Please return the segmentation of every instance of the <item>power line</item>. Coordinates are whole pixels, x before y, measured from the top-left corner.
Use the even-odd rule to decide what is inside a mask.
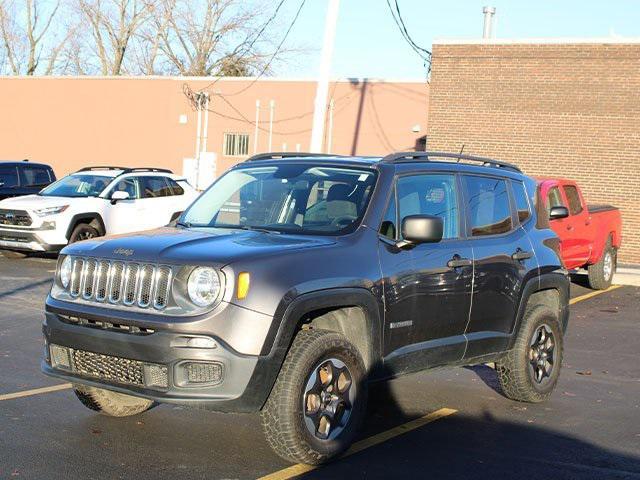
[[[234,96],[243,93],[254,85],[267,71],[278,54],[297,21],[302,9],[306,2],[306,0],[302,0],[298,8],[294,17],[281,40],[267,62],[262,68],[258,75],[254,77],[248,85],[235,92],[228,94],[224,94],[227,96]],[[265,23],[254,39],[237,60],[242,60],[252,47],[269,24],[276,16],[280,8],[283,4],[285,0],[281,0],[277,6],[269,20]],[[212,82],[199,90],[201,92],[212,87],[224,77],[220,76]],[[191,99],[192,95],[186,95]]]
[[[398,2],[398,0],[395,0],[395,11],[392,6],[390,0],[386,0],[390,12],[392,17],[402,36],[412,49],[423,61],[429,72],[431,68],[431,51],[419,46],[413,39],[409,33],[403,20]]]

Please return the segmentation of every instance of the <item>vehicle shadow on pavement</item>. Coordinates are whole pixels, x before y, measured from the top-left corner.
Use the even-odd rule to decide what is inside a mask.
[[[464,367],[465,369],[473,372],[481,379],[484,384],[502,396],[502,391],[500,386],[498,377],[495,369],[483,364],[479,365],[468,366]]]
[[[21,293],[38,287],[52,283],[52,278],[46,278],[46,279],[35,282],[30,283],[8,291],[0,292],[0,299],[11,296],[17,293]]]
[[[460,412],[319,468],[301,477],[305,479],[342,478],[436,478],[495,479],[510,478],[596,479],[640,478],[640,457],[605,449],[593,444],[550,429],[526,423],[516,423],[496,418],[486,410],[481,417],[472,417]],[[369,412],[366,418],[363,438],[422,416],[407,414],[399,405],[387,382],[371,387]]]

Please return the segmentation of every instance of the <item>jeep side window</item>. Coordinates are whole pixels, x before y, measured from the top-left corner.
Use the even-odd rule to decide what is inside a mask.
[[[526,222],[531,216],[530,207],[529,201],[525,186],[522,182],[518,181],[512,181],[511,183],[517,210],[518,218],[521,224]]]
[[[576,215],[580,214],[583,210],[579,194],[576,187],[571,185],[565,185],[563,188],[568,202],[571,215]]]
[[[505,180],[491,177],[464,175],[463,182],[466,193],[467,210],[471,227],[471,233],[473,237],[508,233],[513,228],[509,196]]]
[[[399,206],[399,217],[400,223],[406,216],[419,214],[436,216],[442,218],[444,222],[443,239],[455,238],[459,236],[459,211],[457,200],[455,175],[447,174],[421,174],[423,175],[404,176],[399,178],[397,184],[397,194]]]
[[[395,188],[391,194],[388,207],[380,227],[380,234],[392,240],[396,240],[397,226],[397,212],[395,194]]]

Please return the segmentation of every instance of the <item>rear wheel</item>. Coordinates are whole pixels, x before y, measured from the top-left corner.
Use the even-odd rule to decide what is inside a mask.
[[[612,246],[611,238],[609,238],[602,255],[600,259],[597,263],[588,266],[588,276],[589,284],[592,289],[600,290],[608,288],[611,284],[616,268],[616,251]]]
[[[100,234],[97,229],[88,224],[81,223],[76,226],[73,230],[69,239],[69,244],[74,243],[79,241],[86,240],[100,236]]]
[[[108,416],[123,417],[135,415],[143,412],[153,407],[155,403],[150,400],[94,387],[78,385],[74,385],[74,392],[83,405],[92,410]]]
[[[319,330],[300,331],[295,339],[261,415],[264,432],[269,443],[276,453],[288,461],[310,464],[324,463],[341,454],[351,445],[364,416],[366,405],[365,367],[358,350],[342,335],[334,332]]]
[[[543,402],[551,395],[558,381],[563,355],[563,337],[556,313],[549,307],[542,305],[537,305],[527,309],[524,317],[513,348],[500,361],[496,362],[496,369],[504,395],[514,400],[526,402]]]

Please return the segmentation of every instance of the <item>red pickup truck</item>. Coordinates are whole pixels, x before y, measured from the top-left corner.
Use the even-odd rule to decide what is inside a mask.
[[[544,178],[538,179],[540,196],[549,212],[550,226],[559,237],[561,254],[566,268],[571,269],[587,268],[590,287],[594,289],[604,289],[610,287],[617,263],[617,251],[621,244],[621,215],[617,208],[606,205],[586,205],[580,187],[573,181],[561,179]]]

